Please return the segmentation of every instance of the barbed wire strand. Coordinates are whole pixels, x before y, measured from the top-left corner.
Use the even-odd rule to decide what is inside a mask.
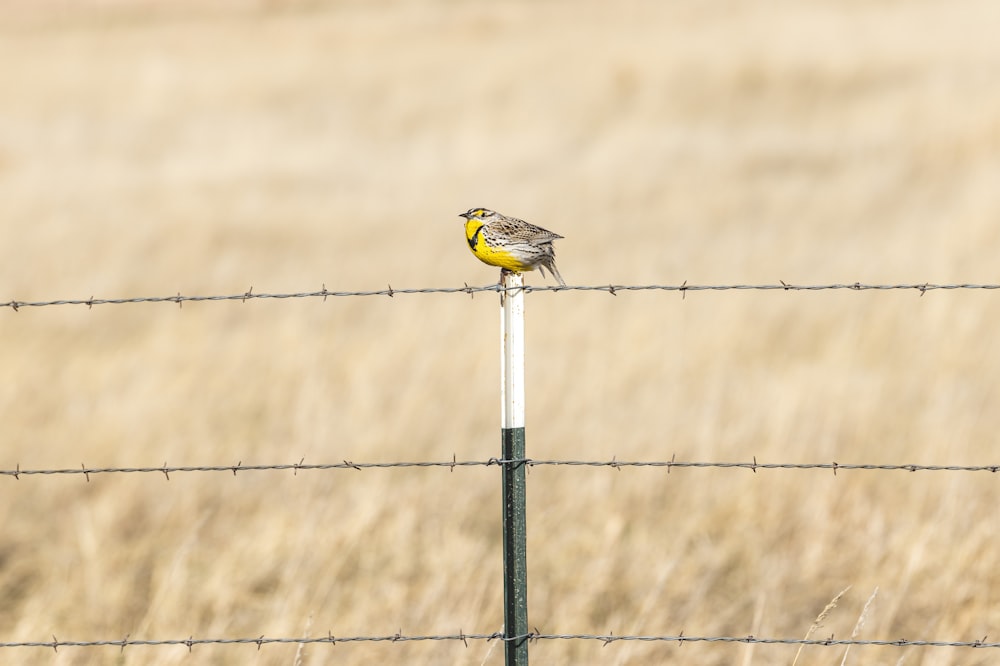
[[[12,300],[0,303],[0,307],[6,307],[16,311],[22,308],[33,308],[54,306],[83,305],[91,308],[96,305],[113,305],[147,303],[173,303],[179,306],[187,302],[239,301],[270,299],[330,298],[409,295],[414,294],[465,294],[471,297],[482,292],[498,293],[507,290],[498,284],[474,286],[431,288],[404,288],[396,289],[389,285],[384,289],[356,291],[328,291],[324,284],[320,291],[285,293],[254,293],[252,287],[242,294],[186,296],[179,293],[167,296],[145,296],[125,298],[60,299],[36,301]],[[832,291],[840,290],[866,291],[911,290],[923,294],[929,291],[946,290],[1000,290],[1000,284],[943,284],[925,283],[891,284],[844,283],[800,285],[779,281],[779,284],[689,284],[685,281],[678,285],[653,284],[649,285],[595,285],[523,286],[524,292],[569,291],[603,292],[613,295],[623,291],[662,291],[682,293],[704,291]]]
[[[685,636],[683,632],[676,635],[557,634],[548,634],[535,631],[527,634],[506,637],[501,633],[465,633],[438,635],[405,635],[401,631],[391,635],[369,636],[336,636],[331,633],[318,637],[294,637],[218,638],[156,639],[133,639],[129,636],[120,639],[85,641],[73,641],[61,640],[56,637],[49,641],[0,642],[0,648],[47,648],[56,651],[61,647],[119,647],[123,652],[126,647],[151,646],[186,646],[191,652],[194,646],[244,644],[257,646],[258,650],[264,645],[277,644],[326,644],[351,643],[448,641],[463,642],[467,648],[469,641],[493,641],[516,642],[526,640],[533,642],[552,640],[565,641],[572,640],[597,641],[606,646],[612,643],[628,641],[678,643],[734,643],[776,645],[917,647],[1000,648],[1000,642],[987,642],[987,637],[973,641],[916,640],[904,639],[837,639],[833,635],[825,639],[774,638],[753,636]]]
[[[824,462],[806,463],[769,463],[756,461],[738,462],[680,461],[675,459],[643,461],[596,460],[551,460],[490,458],[485,460],[456,460],[453,456],[452,460],[434,461],[354,462],[346,460],[336,463],[305,463],[303,458],[298,463],[245,465],[240,461],[232,465],[192,466],[170,466],[165,463],[156,467],[87,467],[83,462],[79,468],[24,469],[18,464],[12,469],[0,469],[0,476],[8,476],[18,480],[21,476],[42,475],[83,475],[89,480],[90,475],[107,474],[152,473],[163,474],[168,481],[171,474],[201,472],[227,472],[235,475],[240,472],[292,470],[297,476],[298,471],[387,469],[396,468],[454,468],[526,465],[530,467],[604,467],[620,470],[624,468],[666,468],[667,473],[676,468],[746,469],[755,473],[759,470],[827,470],[836,474],[840,471],[847,471],[966,472],[1000,472],[1000,465],[931,465],[909,464],[879,464]]]

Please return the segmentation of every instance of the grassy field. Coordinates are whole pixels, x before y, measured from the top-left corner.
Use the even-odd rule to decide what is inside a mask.
[[[570,284],[997,283],[1000,236],[1000,5],[995,0],[602,2],[36,2],[7,0],[0,35],[0,301],[190,295],[484,285],[498,276],[468,253],[457,214],[472,206],[488,206],[558,231],[559,270]],[[0,642],[224,637],[489,633],[502,630],[499,471],[480,468],[93,475],[0,477]],[[499,453],[498,298],[458,295],[0,309],[0,469],[50,468],[486,459]],[[875,292],[575,292],[536,292],[527,297],[528,455],[538,459],[997,464],[1000,301],[993,291]],[[1000,638],[996,474],[931,472],[535,467],[528,476],[530,625],[545,633],[803,637],[831,598],[850,586],[812,637],[970,641]],[[0,662],[27,664],[501,664],[502,646],[477,642],[253,646],[3,649]],[[533,664],[792,664],[796,646],[544,641],[531,646]],[[997,651],[939,648],[811,647],[797,658],[801,664],[989,664]]]

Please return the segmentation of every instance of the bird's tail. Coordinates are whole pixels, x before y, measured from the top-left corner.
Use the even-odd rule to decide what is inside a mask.
[[[566,284],[561,276],[561,275],[555,265],[554,257],[545,264],[545,267],[548,269],[554,278],[556,279],[560,286],[566,286]]]

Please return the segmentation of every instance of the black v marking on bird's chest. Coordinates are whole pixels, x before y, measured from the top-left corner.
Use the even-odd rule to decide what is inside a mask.
[[[482,225],[481,227],[477,228],[473,235],[467,239],[468,244],[472,250],[475,250],[477,245],[478,245],[479,235],[482,229]]]

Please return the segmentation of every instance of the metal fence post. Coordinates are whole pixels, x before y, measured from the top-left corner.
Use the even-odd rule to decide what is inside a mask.
[[[525,467],[523,462],[513,463],[502,463],[504,607],[505,665],[510,666],[528,666],[528,637],[526,541],[526,496]],[[507,461],[521,461],[525,460],[524,325],[524,295],[522,274],[502,270],[501,280],[501,344],[502,460]]]

